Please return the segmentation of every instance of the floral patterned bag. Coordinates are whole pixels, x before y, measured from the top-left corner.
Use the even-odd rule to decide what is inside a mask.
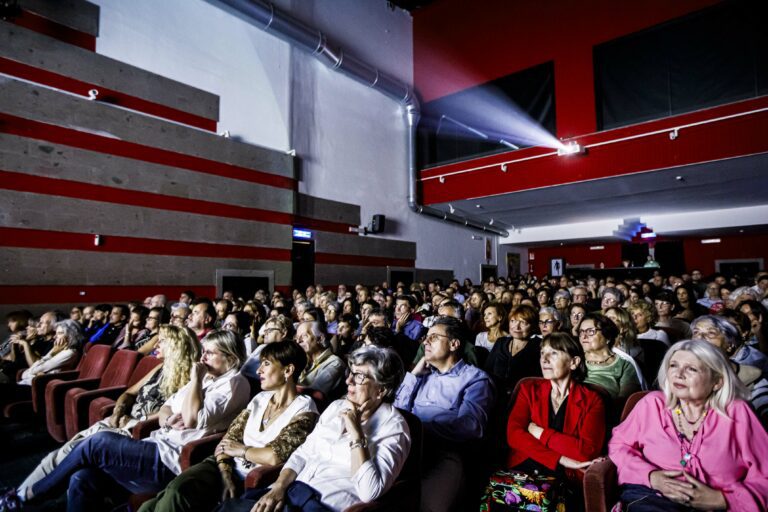
[[[481,499],[480,512],[532,511],[539,512],[566,512],[563,484],[553,477],[538,475],[530,475],[523,472],[512,470],[500,470],[492,475]]]

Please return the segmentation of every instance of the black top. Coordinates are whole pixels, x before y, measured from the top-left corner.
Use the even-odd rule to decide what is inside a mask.
[[[496,341],[486,361],[484,369],[496,382],[501,388],[505,388],[508,392],[512,390],[519,380],[525,377],[541,377],[540,356],[540,342],[538,338],[532,338],[520,352],[513,356],[510,351],[512,337],[505,337]]]
[[[548,427],[558,432],[562,433],[564,426],[566,409],[568,400],[568,396],[566,396],[556,414],[554,410],[554,406],[550,396],[549,406]]]

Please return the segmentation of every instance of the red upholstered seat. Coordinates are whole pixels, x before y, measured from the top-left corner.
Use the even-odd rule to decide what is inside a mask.
[[[87,383],[82,386],[75,384],[66,391],[64,401],[65,420],[64,425],[65,440],[69,439],[81,430],[87,427],[88,413],[88,407],[92,398],[87,392],[91,390],[109,390],[113,391],[117,388],[121,392],[125,389],[139,360],[142,356],[138,352],[130,350],[119,350],[114,353],[101,378],[95,383]]]
[[[115,400],[129,388],[138,382],[154,368],[158,365],[162,363],[162,360],[152,356],[146,356],[141,358],[131,374],[131,377],[125,386],[116,386],[108,388],[102,388],[82,392],[85,394],[79,398],[88,402],[88,415],[87,422],[83,428],[90,426],[97,422],[102,420],[112,414],[115,404]],[[80,416],[77,421],[82,425],[84,419]],[[75,433],[71,433],[67,429],[67,436],[71,437]]]
[[[608,512],[618,500],[619,496],[618,490],[617,469],[611,460],[607,458],[605,460],[592,464],[586,471],[584,475],[583,486],[586,510],[593,512]],[[644,397],[649,391],[640,391],[629,396],[624,406],[621,416],[621,422],[628,416],[638,401]]]
[[[64,396],[67,390],[78,385],[77,382],[97,382],[105,370],[112,354],[111,347],[102,345],[95,347],[83,356],[77,369],[71,372],[63,372],[51,375],[45,384],[43,397],[36,397],[34,391],[32,398],[37,410],[41,410],[43,402],[45,404],[44,411],[49,432],[56,440],[63,441],[65,437],[64,414]]]

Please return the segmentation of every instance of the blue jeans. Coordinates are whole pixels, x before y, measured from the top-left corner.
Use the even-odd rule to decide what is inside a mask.
[[[140,493],[159,492],[176,476],[160,459],[156,443],[135,440],[122,435],[109,432],[100,432],[83,441],[47,476],[31,487],[35,498],[43,496],[68,483],[67,499],[68,503],[68,511],[103,511],[106,498],[113,497],[115,492],[122,493]]]

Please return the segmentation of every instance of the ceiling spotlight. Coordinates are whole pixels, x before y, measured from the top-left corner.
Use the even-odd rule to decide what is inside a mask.
[[[441,183],[445,183],[445,177],[443,176],[439,176],[439,182]]]
[[[680,175],[679,175],[675,177],[676,180],[682,183],[686,181],[685,180],[684,176]]]
[[[500,168],[502,172],[506,173],[508,169],[506,163],[502,163],[504,164],[501,164]]]
[[[477,209],[481,209],[484,207],[480,204],[476,204],[475,206]]]
[[[453,214],[455,213],[455,209],[452,205],[452,204],[449,203],[448,205],[449,207],[449,211],[452,215]]]
[[[669,134],[669,139],[671,140],[675,140],[678,138],[679,134],[679,130],[678,128],[674,128]]]
[[[489,222],[489,225],[493,225],[494,224],[494,220],[492,217]]]
[[[581,154],[586,154],[586,147],[579,144],[575,142],[572,142],[557,149],[557,154],[560,156],[572,155]]]

